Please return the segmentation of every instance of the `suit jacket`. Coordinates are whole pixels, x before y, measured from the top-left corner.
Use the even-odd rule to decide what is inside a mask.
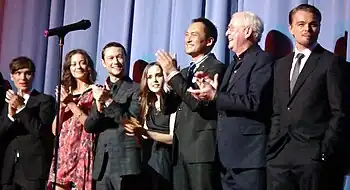
[[[173,145],[175,149],[175,154],[180,154],[187,163],[214,162],[216,153],[216,140],[217,114],[215,110],[215,105],[204,101],[197,101],[187,90],[191,84],[188,78],[189,67],[182,69],[181,72],[170,79],[169,84],[171,86],[178,96],[178,101],[164,101],[168,104],[178,104],[179,106],[177,112],[175,124],[175,135]],[[222,77],[226,67],[226,66],[216,59],[213,54],[209,54],[207,59],[195,70],[197,71],[202,71],[209,74],[212,78],[217,73]],[[174,155],[175,159],[179,155]]]
[[[18,113],[14,115],[14,121],[11,121],[8,116],[8,104],[6,103],[0,117],[0,139],[5,148],[5,152],[2,167],[2,178],[1,183],[3,184],[11,182],[14,169],[16,153],[18,151],[21,169],[24,174],[25,178],[32,180],[39,179],[44,180],[48,178],[49,173],[49,169],[51,162],[53,150],[53,135],[51,132],[51,125],[55,116],[55,99],[51,96],[40,93],[35,90],[33,90],[24,109]]]
[[[291,54],[277,61],[275,70],[275,74],[273,101],[273,107],[272,126],[268,146],[268,159],[274,158],[283,149],[285,144],[291,141],[297,142],[302,146],[309,149],[305,155],[298,154],[298,150],[291,150],[290,156],[301,156],[312,159],[318,160],[322,159],[322,155],[328,157],[341,150],[341,146],[344,139],[342,134],[345,134],[345,127],[348,118],[346,109],[348,109],[346,83],[344,75],[345,71],[347,71],[345,63],[340,58],[335,56],[330,52],[318,45],[312,52],[298,77],[292,93],[289,89],[289,79],[294,53]]]
[[[140,152],[140,147],[135,138],[126,135],[125,130],[122,125],[122,119],[131,116],[138,118],[139,114],[139,105],[138,100],[139,88],[138,84],[134,83],[129,77],[124,77],[120,86],[116,91],[111,88],[113,102],[100,113],[97,111],[96,104],[94,104],[90,113],[85,122],[85,128],[87,132],[99,134],[96,146],[96,151],[94,163],[93,176],[94,179],[100,180],[104,175],[102,171],[105,157],[107,152],[109,157],[107,162],[110,162],[111,172],[119,176],[140,174],[141,157]]]
[[[3,88],[3,84],[4,80],[2,75],[0,71],[0,110],[4,110],[3,109],[5,102],[5,96],[6,92],[4,86]],[[4,150],[3,143],[0,138],[0,165],[1,165],[4,155]],[[0,171],[0,182],[1,180],[1,169]],[[0,189],[1,190],[1,186]]]
[[[242,60],[242,64],[234,74],[233,70],[235,63],[231,63],[225,74],[216,97],[216,108],[218,111],[218,127],[217,131],[218,145],[218,149],[220,160],[224,167],[229,168],[255,168],[264,167],[266,163],[265,154],[265,149],[267,140],[267,136],[272,109],[272,89],[273,63],[272,58],[257,45],[253,44],[246,52]],[[234,78],[229,83],[232,73]]]

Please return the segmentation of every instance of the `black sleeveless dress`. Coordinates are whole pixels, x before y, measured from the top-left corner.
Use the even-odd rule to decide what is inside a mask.
[[[153,141],[150,157],[148,161],[151,186],[151,190],[172,190],[172,166],[171,155],[172,145],[171,145],[156,141]],[[158,111],[154,108],[150,106],[149,111],[146,119],[148,130],[156,132],[165,134],[169,134],[169,123],[170,115],[166,115],[160,111]]]

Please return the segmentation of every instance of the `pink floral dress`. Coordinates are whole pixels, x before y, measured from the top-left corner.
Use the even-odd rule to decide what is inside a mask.
[[[68,188],[72,181],[75,185],[78,190],[92,190],[92,180],[93,148],[95,136],[86,132],[84,128],[84,124],[80,122],[78,118],[73,116],[73,113],[67,108],[62,116],[63,118],[63,122],[60,131],[59,142],[58,157],[57,172],[56,183]],[[82,94],[74,97],[74,101],[78,107],[83,110],[85,114],[88,114],[93,104],[93,99],[92,90],[90,89]],[[48,186],[50,190],[53,179],[53,167],[54,161],[52,161]]]

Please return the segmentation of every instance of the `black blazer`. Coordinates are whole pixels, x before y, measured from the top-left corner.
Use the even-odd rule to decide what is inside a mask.
[[[53,140],[54,138],[51,132],[51,125],[55,116],[55,99],[51,96],[40,93],[35,90],[33,90],[27,103],[24,109],[18,113],[14,115],[14,123],[8,117],[8,104],[6,103],[0,118],[0,139],[5,148],[4,159],[2,165],[2,178],[1,183],[3,184],[11,182],[15,163],[16,152],[19,152],[19,163],[21,164],[21,168],[26,178],[31,180],[40,179],[46,180],[49,174],[49,170],[51,162],[53,150]]]
[[[211,162],[215,161],[216,145],[216,141],[217,113],[215,109],[215,105],[204,101],[197,101],[190,93],[186,92],[190,85],[188,81],[188,71],[189,67],[182,69],[181,73],[176,75],[168,82],[178,96],[178,101],[172,100],[166,101],[166,104],[178,104],[179,106],[177,112],[175,124],[174,142],[173,147],[179,149],[174,152],[181,154],[186,162],[190,163]],[[226,66],[216,59],[213,54],[209,54],[209,56],[200,66],[196,71],[202,71],[209,74],[212,78],[217,72],[222,79]]]
[[[327,157],[333,155],[333,153],[341,151],[342,142],[348,117],[346,109],[348,109],[346,83],[344,73],[347,71],[345,63],[340,58],[335,56],[330,52],[318,45],[312,52],[298,78],[292,93],[290,93],[289,84],[290,82],[289,77],[294,53],[291,54],[277,61],[276,65],[274,86],[272,127],[268,145],[268,159],[274,158],[283,149],[284,145],[292,140],[297,142],[309,148],[309,152],[304,151],[306,155],[297,154],[298,150],[291,152],[290,156],[303,156],[307,158],[320,160],[323,153]]]
[[[216,101],[216,108],[218,112],[218,127],[217,131],[218,145],[218,149],[220,160],[224,167],[231,169],[234,168],[254,168],[265,167],[266,162],[265,155],[265,151],[272,108],[272,89],[273,63],[272,58],[257,45],[253,44],[246,52],[243,58],[242,63],[230,83],[230,79],[235,63],[231,63],[226,72],[222,83],[217,94]]]
[[[138,98],[139,92],[139,88],[138,84],[133,82],[129,77],[124,77],[122,83],[117,91],[113,91],[112,97],[113,101],[102,113],[97,112],[96,104],[93,105],[92,109],[85,122],[84,126],[87,132],[99,134],[96,146],[96,151],[94,163],[93,176],[94,179],[99,180],[104,176],[102,172],[104,157],[107,155],[104,153],[108,152],[111,169],[111,172],[114,172],[120,176],[140,174],[140,166],[141,162],[140,147],[135,137],[127,136],[122,125],[122,119],[131,116],[138,118],[140,113]]]

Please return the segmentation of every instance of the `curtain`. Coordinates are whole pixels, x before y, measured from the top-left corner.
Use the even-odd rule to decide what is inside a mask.
[[[47,29],[73,23],[88,18],[92,24],[88,30],[75,31],[67,34],[64,42],[64,54],[75,48],[85,49],[93,58],[98,75],[97,82],[102,84],[108,74],[101,64],[101,51],[104,45],[111,41],[118,41],[126,47],[129,56],[127,68],[128,75],[132,76],[133,63],[140,58],[150,62],[155,61],[155,53],[159,48],[176,54],[181,69],[189,65],[190,57],[184,53],[184,33],[193,18],[204,16],[213,21],[218,30],[218,40],[213,51],[221,62],[227,63],[231,60],[232,54],[227,48],[227,43],[225,32],[232,13],[239,11],[252,11],[262,18],[265,28],[260,45],[273,55],[278,57],[292,51],[294,41],[288,30],[288,14],[291,9],[301,3],[308,3],[316,6],[322,13],[321,31],[318,42],[327,49],[341,55],[350,57],[350,51],[347,34],[350,29],[350,0],[291,0],[287,1],[275,0],[194,0],[103,0],[99,1],[93,0],[0,0],[0,70],[6,79],[10,78],[8,65],[12,58],[22,55],[27,56],[33,59],[37,68],[34,84],[34,88],[49,94],[53,94],[57,81],[58,57],[58,40],[56,36],[48,38],[44,37],[43,32]]]

